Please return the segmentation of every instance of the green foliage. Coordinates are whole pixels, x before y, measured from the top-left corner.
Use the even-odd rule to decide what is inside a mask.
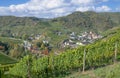
[[[30,63],[30,66],[32,66],[31,63],[32,63],[31,56],[28,55],[26,56],[20,61],[21,62],[16,64],[17,68],[12,68],[9,73],[11,74],[12,72],[13,75],[22,76],[24,78],[26,78],[28,74],[28,70],[29,71],[31,70],[28,68],[32,68],[30,67],[29,66]],[[14,71],[13,72],[13,70],[14,70]],[[17,71],[17,72],[16,73],[16,71]]]
[[[67,51],[67,52],[59,54],[60,55],[52,55],[52,54],[48,56],[43,57],[36,59],[32,59],[33,61],[31,63],[31,69],[30,71],[34,73],[31,75],[35,77],[33,78],[44,78],[42,77],[46,78],[51,77],[55,75],[55,77],[56,77],[62,74],[66,74],[66,72],[72,69],[80,68],[78,69],[82,70],[83,60],[82,62],[83,58],[84,49],[86,49],[86,62],[85,62],[86,64],[85,69],[95,68],[100,66],[104,66],[109,64],[113,64],[115,47],[116,42],[118,46],[117,47],[117,52],[118,56],[116,57],[119,57],[120,53],[120,34],[119,36],[120,30],[118,30],[117,33],[116,33],[110,37],[107,38],[89,45],[80,47],[76,49],[70,50]],[[26,76],[27,73],[25,72],[28,70],[24,69],[28,67],[27,66],[26,61],[28,61],[27,57],[26,57],[22,59],[18,64],[13,67],[10,71],[12,75],[21,76]]]

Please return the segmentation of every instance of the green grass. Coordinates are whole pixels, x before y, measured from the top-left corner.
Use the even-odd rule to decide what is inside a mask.
[[[22,40],[14,39],[7,37],[0,37],[0,41],[4,42],[13,43],[22,43]]]
[[[0,52],[0,64],[4,65],[8,64],[12,64],[18,62],[16,60]]]
[[[72,73],[64,78],[120,78],[120,63],[117,63],[115,64],[104,67],[95,69],[96,70],[90,70],[83,73],[82,72],[80,73],[81,72],[76,72]]]

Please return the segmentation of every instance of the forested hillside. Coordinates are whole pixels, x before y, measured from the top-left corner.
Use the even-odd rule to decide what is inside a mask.
[[[64,30],[62,31],[66,30],[68,32],[77,31],[78,33],[81,29],[81,31],[88,30],[86,31],[91,30],[97,31],[99,32],[104,31],[111,28],[116,26],[120,24],[120,15],[119,11],[118,13],[98,13],[89,11],[87,12],[75,12],[67,16],[51,19],[43,19],[32,17],[23,17],[7,16],[0,16],[0,35],[3,36],[13,36],[14,33],[15,35],[20,37],[24,34],[28,34],[29,35],[34,33],[32,32],[37,33],[43,33],[45,32],[49,34],[52,31],[58,30],[59,31]]]
[[[69,28],[73,27],[72,28],[76,27],[82,30],[84,29],[85,30],[94,30],[103,31],[111,28],[120,24],[120,13],[98,13],[90,11],[86,12],[75,12],[67,16],[54,19],[53,21],[61,22],[62,24],[63,25],[68,28]]]

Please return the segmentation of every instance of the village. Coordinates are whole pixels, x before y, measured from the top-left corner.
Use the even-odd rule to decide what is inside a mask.
[[[84,32],[80,34],[82,35],[76,35],[75,32],[71,32],[73,33],[69,34],[69,38],[63,41],[62,45],[61,45],[64,49],[64,47],[68,47],[69,46],[71,48],[77,48],[79,46],[84,46],[88,44],[92,43],[96,40],[102,38],[102,36],[91,31],[89,32]]]
[[[64,48],[62,49],[67,48],[69,48],[67,47],[72,48],[76,48],[80,46],[84,46],[88,44],[92,43],[98,39],[102,38],[102,36],[98,34],[95,33],[95,32],[89,31],[91,32],[85,32],[78,34],[75,33],[77,32],[70,32],[72,33],[68,34],[68,38],[63,40],[60,42],[59,43],[59,48]],[[25,49],[30,51],[34,54],[41,54],[45,51],[47,53],[49,53],[51,50],[53,46],[49,45],[52,44],[48,41],[50,40],[45,39],[45,36],[39,33],[39,34],[34,35],[30,36],[29,36],[27,40],[24,40],[24,44],[23,45]],[[32,44],[38,40],[42,40],[42,42],[38,44],[40,44],[40,46],[43,46],[43,44],[45,48],[44,49],[40,49],[42,48],[40,47],[34,46],[34,44]],[[54,34],[57,34],[59,36],[64,33],[58,31]]]

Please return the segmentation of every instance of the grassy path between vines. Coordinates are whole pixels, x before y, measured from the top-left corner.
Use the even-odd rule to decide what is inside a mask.
[[[84,73],[80,72],[82,73],[78,72],[74,72],[64,78],[120,78],[120,62],[117,63],[112,65],[110,65],[100,68],[98,68],[94,70],[90,70],[86,71]]]

